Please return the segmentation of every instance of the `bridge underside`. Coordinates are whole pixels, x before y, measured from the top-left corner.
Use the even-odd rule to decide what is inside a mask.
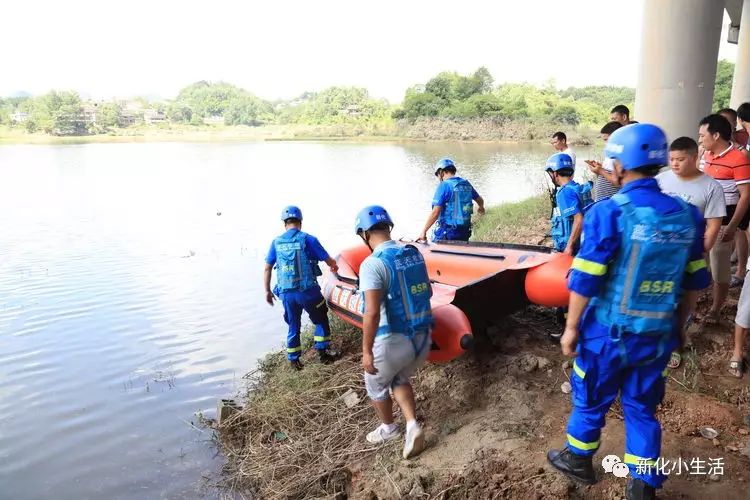
[[[739,28],[738,32],[730,30],[730,38],[736,36],[738,46],[731,100],[732,108],[750,100],[750,0],[650,0],[644,3],[644,11],[641,52],[636,96],[635,117],[639,121],[656,123],[665,129],[670,139],[682,136],[696,137],[698,121],[711,112],[724,9],[729,13],[732,27]]]

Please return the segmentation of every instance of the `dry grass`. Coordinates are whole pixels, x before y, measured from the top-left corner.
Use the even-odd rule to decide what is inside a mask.
[[[258,369],[246,377],[252,382],[244,409],[223,423],[219,430],[227,463],[226,468],[227,486],[236,490],[253,492],[262,498],[316,498],[344,493],[350,478],[349,464],[375,452],[377,448],[366,443],[363,435],[377,425],[376,418],[365,397],[359,355],[359,344],[361,337],[357,331],[335,320],[331,327],[338,335],[341,345],[336,346],[351,355],[331,365],[324,365],[311,359],[299,373],[287,366],[283,352],[272,353],[261,362]],[[361,400],[355,407],[348,408],[340,397],[350,390],[355,391]]]

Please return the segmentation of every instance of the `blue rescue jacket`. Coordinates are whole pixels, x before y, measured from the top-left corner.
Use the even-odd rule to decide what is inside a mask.
[[[473,213],[473,190],[471,184],[464,179],[456,177],[452,177],[444,181],[451,190],[451,197],[443,208],[440,215],[439,224],[443,226],[469,226],[471,222],[471,216]]]
[[[560,251],[564,250],[568,243],[572,230],[572,217],[564,216],[563,213],[566,207],[561,207],[560,199],[563,199],[559,195],[564,189],[573,189],[575,190],[581,205],[581,209],[584,210],[593,203],[591,184],[587,182],[583,184],[578,184],[572,181],[567,184],[558,190],[557,202],[550,220],[551,226],[551,230],[550,235],[555,249]]]
[[[388,247],[377,251],[372,255],[382,260],[388,270],[390,277],[390,283],[385,300],[385,307],[387,319],[387,325],[379,327],[376,335],[383,335],[389,333],[401,333],[413,338],[416,334],[428,332],[433,322],[430,300],[432,293],[431,285],[424,260],[420,252],[412,245]]]
[[[301,231],[296,231],[291,237],[279,236],[273,241],[276,253],[277,285],[275,290],[277,294],[290,291],[303,291],[317,285],[317,276],[322,275],[316,261],[310,258],[306,250],[306,239],[308,235]]]
[[[621,247],[609,269],[602,293],[590,300],[597,320],[603,325],[634,334],[657,335],[670,334],[674,326],[674,313],[679,303],[683,281],[696,233],[696,227],[688,204],[679,198],[675,198],[683,208],[679,212],[661,216],[650,206],[634,207],[626,193],[617,193],[611,199],[620,207],[622,214],[618,221],[618,231],[621,235]]]

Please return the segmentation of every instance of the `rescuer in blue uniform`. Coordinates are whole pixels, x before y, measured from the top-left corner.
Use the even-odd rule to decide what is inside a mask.
[[[554,249],[569,255],[573,255],[578,251],[580,236],[582,231],[584,210],[593,203],[591,195],[591,187],[589,183],[581,185],[573,181],[574,168],[573,159],[566,153],[556,153],[548,158],[545,169],[556,188],[555,205],[551,219],[551,234]]]
[[[330,328],[327,314],[328,310],[316,278],[321,274],[317,261],[325,261],[332,272],[336,272],[338,268],[335,260],[330,257],[317,238],[301,231],[302,221],[302,212],[297,206],[288,206],[282,210],[281,218],[285,227],[285,232],[273,240],[267,256],[264,274],[264,280],[266,299],[269,305],[273,305],[274,295],[278,296],[284,306],[284,318],[289,327],[287,339],[287,356],[293,368],[300,370],[303,366],[300,360],[302,349],[300,341],[301,317],[303,309],[307,312],[311,322],[315,325],[314,348],[318,351],[321,362],[330,363],[338,357],[337,353],[329,349],[330,339]],[[277,284],[273,291],[270,289],[271,276],[274,265],[277,271]]]
[[[569,283],[571,294],[566,328],[560,343],[566,356],[576,356],[571,376],[573,409],[567,426],[567,445],[561,450],[551,450],[547,457],[552,466],[574,480],[591,485],[596,481],[591,458],[600,445],[600,434],[608,409],[619,393],[624,413],[626,433],[624,461],[630,472],[626,493],[627,499],[651,499],[665,479],[654,466],[661,453],[661,428],[654,411],[664,396],[666,367],[672,351],[679,343],[679,327],[687,314],[686,302],[710,284],[703,253],[704,220],[696,208],[675,197],[661,193],[654,176],[668,160],[668,145],[664,131],[652,124],[634,124],[617,130],[608,140],[604,153],[614,160],[614,171],[623,188],[611,198],[592,205],[584,219],[582,247],[573,263]]]
[[[468,241],[471,234],[471,216],[473,212],[473,202],[477,202],[479,215],[483,215],[485,212],[483,199],[468,181],[456,175],[457,170],[453,161],[449,158],[444,158],[437,162],[435,174],[441,181],[434,195],[432,202],[432,211],[417,241],[426,241],[429,229],[437,222],[432,241],[445,240],[451,240]]]
[[[431,284],[423,257],[415,246],[399,244],[391,239],[393,221],[382,206],[373,205],[360,210],[355,222],[355,231],[373,252],[360,266],[360,287],[365,299],[363,322],[363,364],[366,389],[382,423],[365,437],[369,443],[378,444],[397,438],[401,433],[393,418],[391,393],[396,400],[406,421],[406,432],[403,457],[407,459],[419,454],[424,447],[424,434],[416,419],[415,400],[410,379],[416,369],[424,362],[431,348],[431,332],[433,321],[430,299],[432,295]]]

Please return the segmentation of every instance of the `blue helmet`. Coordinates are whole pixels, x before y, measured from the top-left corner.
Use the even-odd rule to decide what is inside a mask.
[[[296,206],[291,205],[286,207],[282,211],[281,216],[281,220],[284,221],[291,218],[297,219],[302,221],[302,213],[300,209]]]
[[[438,176],[443,169],[450,166],[455,168],[455,164],[452,159],[448,157],[444,157],[437,162],[435,166],[436,170],[435,171],[435,176]]]
[[[621,127],[610,135],[605,147],[605,157],[620,161],[624,170],[630,170],[646,166],[662,166],[668,164],[668,145],[666,135],[662,129],[655,125],[646,123],[638,123]]]
[[[379,223],[385,222],[393,227],[393,222],[390,216],[382,206],[376,205],[372,205],[364,208],[359,212],[355,221],[355,234],[359,234],[361,232],[370,230],[375,225]]]
[[[574,169],[575,167],[571,156],[565,153],[557,153],[550,156],[547,160],[545,166],[545,170],[548,171],[556,172],[563,169]]]

